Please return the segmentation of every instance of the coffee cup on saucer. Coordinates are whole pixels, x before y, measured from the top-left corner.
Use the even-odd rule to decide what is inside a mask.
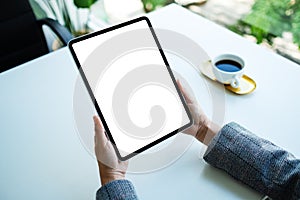
[[[213,73],[214,74],[217,81],[224,84],[231,85],[232,88],[239,88],[240,84],[240,81],[244,73],[245,61],[244,63],[243,59],[238,56],[231,54],[223,54],[219,56],[218,56],[214,59],[212,63]]]

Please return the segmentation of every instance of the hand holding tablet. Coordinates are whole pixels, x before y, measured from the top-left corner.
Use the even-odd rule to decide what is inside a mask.
[[[124,161],[124,162],[118,160],[118,158],[115,153],[113,148],[112,143],[109,142],[105,134],[105,129],[104,131],[103,126],[100,120],[97,116],[93,117],[95,129],[95,138],[94,136],[95,142],[94,140],[95,146],[95,151],[98,162],[99,169],[101,181],[101,185],[104,185],[114,180],[118,180],[126,178],[125,177],[126,171],[128,167],[128,161]]]
[[[85,36],[74,39],[69,43],[69,47],[76,63],[78,67],[79,71],[109,138],[113,145],[120,160],[125,160],[147,149],[172,136],[191,125],[192,121],[191,115],[177,86],[174,77],[149,20],[145,17],[141,17]]]

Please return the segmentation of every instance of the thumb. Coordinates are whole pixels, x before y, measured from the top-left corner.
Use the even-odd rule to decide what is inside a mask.
[[[187,93],[183,87],[179,79],[176,80],[176,81],[179,89],[184,97],[185,101],[188,103],[193,103],[193,99],[188,95],[190,94],[187,94]]]
[[[99,118],[98,116],[93,116],[94,123],[95,139],[95,145],[96,145],[100,144],[98,145],[104,146],[106,144],[108,140],[105,133],[102,123]]]

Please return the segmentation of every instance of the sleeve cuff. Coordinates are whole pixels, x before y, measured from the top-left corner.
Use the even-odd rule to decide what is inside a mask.
[[[97,191],[96,198],[98,200],[126,200],[137,200],[138,198],[135,191],[133,184],[130,181],[126,180],[114,180],[116,181],[112,181],[104,185]]]

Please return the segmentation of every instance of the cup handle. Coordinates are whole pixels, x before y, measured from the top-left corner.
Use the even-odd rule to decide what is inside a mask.
[[[238,77],[236,76],[231,80],[230,85],[234,88],[238,88],[240,85],[240,81]]]

